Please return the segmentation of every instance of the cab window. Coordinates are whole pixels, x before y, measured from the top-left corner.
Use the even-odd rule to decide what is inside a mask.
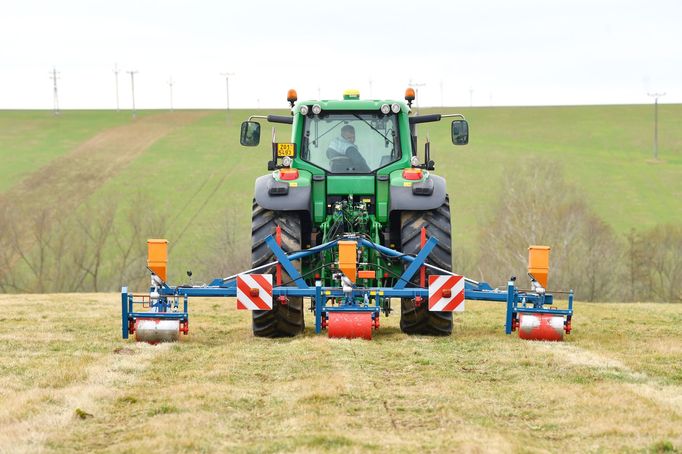
[[[370,173],[400,159],[400,149],[396,115],[392,113],[385,115],[379,112],[350,112],[336,113],[332,111],[313,116],[305,117],[301,158],[331,173],[352,174]]]

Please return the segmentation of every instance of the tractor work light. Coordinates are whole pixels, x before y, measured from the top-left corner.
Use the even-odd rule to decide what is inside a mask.
[[[393,103],[391,106],[391,111],[396,114],[400,112],[401,108],[399,104],[397,103]]]
[[[410,162],[413,167],[415,167],[420,164],[419,158],[416,156],[412,156],[411,160]]]
[[[304,105],[300,107],[300,113],[305,116],[306,115],[308,114],[309,109],[307,105]]]
[[[292,163],[293,162],[291,157],[287,156],[282,159],[282,165],[285,167],[290,167]]]
[[[322,110],[320,105],[316,104],[314,106],[313,104],[312,110],[313,114],[318,115],[320,114]]]
[[[387,114],[390,113],[391,109],[391,107],[387,104],[383,104],[380,109],[383,114]]]
[[[295,89],[289,89],[287,95],[287,101],[293,106],[294,104],[297,100],[297,93]]]

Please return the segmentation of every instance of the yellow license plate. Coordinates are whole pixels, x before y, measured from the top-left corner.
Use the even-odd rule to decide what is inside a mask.
[[[295,153],[295,144],[293,143],[278,143],[277,146],[277,156],[280,157],[293,157]]]

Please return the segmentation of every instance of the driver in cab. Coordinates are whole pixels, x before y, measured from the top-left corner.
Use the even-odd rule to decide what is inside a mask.
[[[370,173],[370,169],[365,160],[360,153],[355,143],[355,130],[353,126],[349,125],[344,125],[341,130],[341,136],[332,140],[326,153],[330,161],[330,171],[334,173]]]

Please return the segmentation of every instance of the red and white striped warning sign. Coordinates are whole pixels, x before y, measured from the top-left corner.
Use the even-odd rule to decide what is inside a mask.
[[[241,275],[237,276],[237,309],[244,310],[270,310],[273,308],[272,297],[272,274],[252,274],[250,275]]]
[[[451,311],[460,312],[464,311],[464,280],[463,276],[455,275],[430,275],[428,283],[429,289],[429,298],[428,303],[430,311]]]

